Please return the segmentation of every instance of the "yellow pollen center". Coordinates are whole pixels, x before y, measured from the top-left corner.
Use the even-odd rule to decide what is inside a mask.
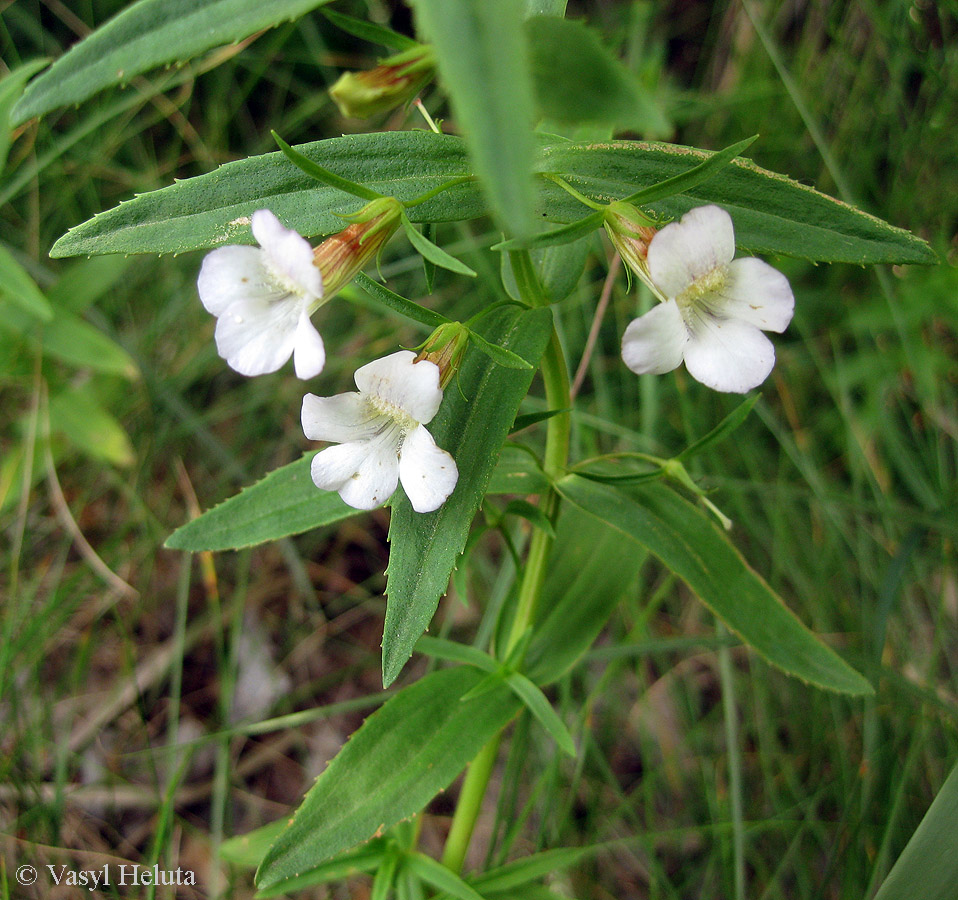
[[[680,308],[687,308],[700,306],[710,310],[715,305],[705,300],[708,295],[719,294],[728,282],[728,273],[727,266],[720,265],[698,278],[675,298]]]
[[[417,427],[419,423],[398,405],[387,400],[381,396],[374,394],[367,394],[365,398],[368,404],[379,414],[391,420],[399,427],[404,435]]]

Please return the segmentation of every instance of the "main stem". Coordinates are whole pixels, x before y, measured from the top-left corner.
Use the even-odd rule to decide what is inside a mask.
[[[443,865],[457,873],[461,871],[471,838],[497,757],[503,733],[499,731],[483,748],[470,764],[462,788],[442,858]],[[501,657],[506,658],[531,625],[544,579],[552,539],[543,529],[535,529],[532,535],[517,600],[516,613]],[[541,366],[548,409],[568,410],[571,402],[567,365],[554,327]],[[553,479],[561,476],[567,464],[571,423],[569,411],[565,411],[547,420],[546,448],[543,461],[545,474]],[[543,292],[527,251],[515,251],[510,255],[520,294],[530,306],[543,306],[549,303]],[[560,497],[552,487],[542,500],[543,511],[552,522],[556,519]]]

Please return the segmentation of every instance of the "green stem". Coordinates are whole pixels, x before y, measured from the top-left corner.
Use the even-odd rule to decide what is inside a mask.
[[[472,834],[497,757],[502,735],[499,731],[480,751],[470,764],[462,786],[452,824],[446,842],[441,862],[454,873],[461,872]]]
[[[442,858],[443,864],[456,873],[460,872],[498,754],[503,732],[498,732],[470,763],[462,788]],[[516,612],[504,651],[499,658],[506,658],[532,623],[545,575],[552,539],[544,530],[534,529],[518,594]],[[568,409],[571,405],[568,371],[557,333],[554,328],[542,362],[542,372],[548,409]],[[567,465],[571,425],[570,412],[563,412],[548,419],[544,465],[546,474],[554,478],[561,476]],[[520,295],[531,306],[543,306],[549,303],[539,283],[527,250],[509,252]],[[542,502],[545,514],[554,522],[558,512],[560,497],[551,487]]]

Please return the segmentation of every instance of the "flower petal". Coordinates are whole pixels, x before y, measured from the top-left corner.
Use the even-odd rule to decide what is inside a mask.
[[[676,297],[697,279],[732,260],[735,248],[733,223],[728,213],[719,207],[710,205],[692,209],[677,222],[669,224],[655,234],[648,247],[647,261],[652,281],[668,298]]]
[[[326,356],[322,338],[311,322],[307,309],[302,308],[296,328],[294,350],[294,367],[297,377],[303,380],[315,377],[323,370]]]
[[[399,464],[399,477],[405,492],[415,511],[421,513],[434,511],[442,505],[455,488],[458,478],[458,470],[454,459],[448,452],[438,447],[427,429],[422,424],[406,437],[401,449]]]
[[[350,442],[327,448],[316,455],[311,464],[311,475],[314,482],[321,489],[338,491],[343,501],[357,509],[373,509],[385,503],[397,488],[399,465],[396,454],[397,440],[385,440],[381,439]]]
[[[794,311],[794,297],[787,279],[782,273],[761,260],[754,258],[741,258],[733,261],[728,267],[728,281],[721,291],[722,301],[721,315],[739,319],[765,331],[783,332],[791,321]]]
[[[656,305],[648,312],[631,322],[624,333],[622,341],[622,357],[628,368],[637,374],[662,374],[678,367],[682,361],[684,348],[690,338],[675,300]]]
[[[374,436],[383,424],[383,417],[374,411],[358,392],[348,392],[329,397],[320,397],[307,393],[303,400],[301,419],[305,436],[311,440],[341,443],[368,439]]]
[[[740,393],[745,393],[761,384],[774,367],[775,353],[773,345],[757,327],[737,319],[717,319],[709,317],[702,321],[701,326],[692,336],[685,349],[685,364],[690,374],[700,382],[718,391]]]
[[[296,285],[310,302],[323,296],[320,270],[314,265],[313,249],[309,242],[294,230],[285,228],[271,211],[266,209],[254,212],[251,218],[251,225],[254,236],[260,244],[271,266],[282,276]]]
[[[229,305],[239,300],[265,299],[278,293],[263,263],[262,251],[255,247],[230,245],[208,252],[203,261],[197,282],[198,293],[205,308],[214,315],[220,316]]]
[[[218,352],[239,373],[250,376],[276,371],[288,360],[294,349],[301,303],[296,297],[276,302],[253,299],[235,301],[218,317],[215,335]]]
[[[402,350],[360,367],[354,374],[355,382],[360,391],[373,395],[401,410],[418,423],[428,423],[435,415],[441,403],[443,395],[439,385],[439,367],[427,360],[414,363],[415,355],[412,351]]]

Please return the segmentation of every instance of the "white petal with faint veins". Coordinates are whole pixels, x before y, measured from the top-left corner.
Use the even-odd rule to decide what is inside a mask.
[[[271,211],[259,210],[252,215],[252,230],[262,247],[228,246],[213,250],[205,258],[196,284],[203,306],[218,318],[215,334],[218,351],[233,369],[245,375],[256,375],[276,371],[293,355],[296,374],[301,378],[311,378],[321,371],[326,360],[323,341],[308,317],[322,296],[322,280],[318,269],[313,263],[313,252],[309,243],[296,232],[284,227]]]
[[[771,372],[775,359],[774,347],[761,331],[749,323],[734,319],[712,319],[692,336],[685,349],[685,364],[690,374],[708,387],[724,392],[746,393],[761,384]]]
[[[233,369],[244,375],[251,376],[277,371],[289,358],[295,345],[296,327],[300,313],[300,305],[294,300],[285,300],[271,303],[260,299],[234,301],[218,318],[215,333],[217,350]]]
[[[397,455],[397,441],[385,440],[381,437],[376,439],[344,443],[325,449],[316,455],[311,464],[311,474],[314,482],[319,488],[338,491],[343,501],[357,509],[373,509],[385,503],[395,490],[398,482],[399,466]]]
[[[298,232],[284,227],[272,212],[264,209],[253,213],[251,224],[254,236],[260,244],[269,264],[280,274],[311,300],[319,298],[322,294],[322,278],[319,270],[314,264],[313,248]]]
[[[438,383],[438,367],[430,361],[415,362],[415,355],[409,351],[401,351],[361,367],[354,376],[360,391],[323,398],[308,394],[303,400],[302,425],[308,439],[340,442],[338,446],[327,448],[314,457],[311,469],[312,479],[319,488],[338,491],[345,502],[359,509],[370,509],[387,502],[400,480],[413,508],[418,512],[434,511],[446,500],[457,484],[458,470],[452,455],[438,447],[418,415],[427,421],[435,415],[443,395]]]
[[[309,440],[341,443],[369,439],[382,428],[381,418],[359,392],[350,392],[328,397],[320,397],[308,393],[303,400],[301,419],[305,435]]]
[[[404,490],[414,510],[421,513],[434,511],[442,505],[455,488],[458,478],[458,471],[455,461],[449,453],[438,447],[427,429],[421,425],[404,438],[399,465],[399,476]]]
[[[795,302],[786,277],[761,260],[750,258],[734,260],[734,230],[730,215],[716,205],[694,209],[656,233],[649,243],[647,259],[651,283],[666,301],[629,325],[622,341],[622,357],[630,369],[638,373],[663,373],[677,367],[683,358],[690,375],[715,390],[744,393],[764,382],[775,363],[774,347],[761,331],[783,332],[791,320]]]
[[[306,309],[302,309],[300,314],[295,333],[293,354],[294,360],[294,370],[298,378],[304,380],[314,377],[320,373],[324,367],[325,361],[325,350],[323,341],[320,335],[313,325]]]
[[[677,296],[694,282],[715,269],[730,262],[734,255],[734,230],[731,218],[724,210],[716,206],[706,206],[692,209],[677,222],[671,223],[656,233],[648,247],[647,261],[652,282],[669,298]]]
[[[235,301],[261,299],[269,290],[269,275],[263,264],[261,249],[245,246],[226,246],[212,251],[204,258],[198,278],[198,293],[205,308],[213,315],[219,316]]]
[[[432,420],[439,408],[443,396],[439,384],[439,370],[435,363],[425,360],[415,363],[415,354],[406,349],[374,361],[358,369],[353,377],[360,391],[373,397],[383,404],[387,404],[404,413],[415,422],[426,423]]]
[[[787,278],[780,272],[761,260],[754,258],[741,258],[733,261],[728,267],[729,282],[722,291],[723,305],[723,315],[745,321],[764,331],[784,332],[793,317],[794,309],[794,298]]]
[[[637,374],[662,374],[678,367],[683,359],[683,351],[689,339],[689,335],[674,299],[655,307],[629,324],[622,339],[622,356],[627,366]]]

